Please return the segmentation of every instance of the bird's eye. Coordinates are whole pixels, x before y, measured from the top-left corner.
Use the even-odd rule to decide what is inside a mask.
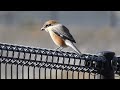
[[[51,24],[48,25],[51,26]]]
[[[48,27],[48,25],[45,26]]]
[[[49,25],[46,25],[46,27],[51,26],[51,24],[47,24]]]

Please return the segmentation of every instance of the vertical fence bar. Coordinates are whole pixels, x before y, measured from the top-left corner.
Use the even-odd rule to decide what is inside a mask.
[[[24,79],[24,65],[22,65],[22,79]]]
[[[30,79],[30,74],[29,76],[30,72],[30,66],[28,66],[27,71],[28,75],[28,79]]]
[[[90,79],[90,77],[91,73],[89,72],[88,71],[89,76],[88,74],[88,79]]]
[[[45,67],[44,74],[44,79],[46,79],[46,69]]]
[[[33,68],[33,79],[35,79],[35,65]]]
[[[13,79],[13,67],[12,69],[13,64],[11,64],[11,79]]]
[[[56,68],[56,80],[58,76],[57,73],[58,75],[58,70]],[[57,59],[57,63],[59,63],[59,56]]]
[[[30,79],[30,66],[28,66],[28,79]],[[29,49],[28,48],[29,56],[29,60],[31,60],[31,53]]]
[[[39,79],[41,79],[41,65],[39,68]],[[41,62],[43,57],[41,53],[40,58],[40,60]]]
[[[22,79],[24,79],[24,63],[22,66]],[[25,50],[23,50],[23,58],[24,60],[26,55]]]
[[[63,79],[63,68],[61,71],[61,79]]]
[[[0,60],[0,80],[1,78],[1,58]],[[1,49],[0,55],[1,54],[0,56],[2,57],[3,50]]]
[[[72,79],[74,79],[74,69],[72,72]],[[75,65],[76,61],[75,57],[74,60],[73,58],[74,62],[73,65]]]
[[[67,80],[69,77],[68,73],[69,75],[68,71],[69,72],[67,69]]]
[[[58,76],[57,73],[58,75],[57,71],[58,71],[56,68],[56,80]]]
[[[74,71],[72,71],[72,79],[74,79]]]
[[[111,62],[113,58],[115,55],[115,53],[113,52],[108,51],[104,51],[99,53],[100,56],[104,56],[106,60],[103,66],[103,70],[101,70],[99,75],[96,77],[99,79],[114,79],[114,69],[112,67],[112,63]],[[98,64],[99,66],[99,63]],[[100,76],[100,74],[101,74],[101,75]]]
[[[41,79],[41,67],[39,67],[39,79]]]
[[[50,79],[52,79],[52,68],[50,68]],[[53,54],[51,59],[52,61],[50,62],[53,62],[54,58]]]
[[[52,79],[52,67],[50,70],[50,79]]]
[[[69,79],[69,70],[67,70],[67,79]],[[69,57],[68,64],[70,64],[70,59]]]
[[[7,63],[5,63],[5,79],[7,79]]]
[[[0,80],[1,78],[1,60],[0,62]]]
[[[79,75],[80,71],[79,70],[78,74],[78,78],[79,80],[79,76],[80,74]]]
[[[18,73],[19,73],[18,68],[19,65],[17,63],[16,70],[16,76],[17,80],[19,76]],[[19,51],[17,57],[19,60],[20,56],[20,52]]]
[[[1,78],[1,73],[2,75],[1,68],[2,68],[1,65],[1,61],[2,59],[0,57],[0,80]],[[0,54],[2,55],[0,55],[2,58],[3,52],[2,48]]]
[[[45,68],[45,73],[44,71],[45,78],[46,80],[47,76],[47,68]],[[49,61],[48,60],[48,54],[46,57],[46,61],[45,62]]]
[[[35,65],[33,68],[33,79],[35,79]],[[36,62],[37,56],[37,54],[36,53],[34,58]]]
[[[17,63],[16,70],[16,79],[18,79],[18,65]]]

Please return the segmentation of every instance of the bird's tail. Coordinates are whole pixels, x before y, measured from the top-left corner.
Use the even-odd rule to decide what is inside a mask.
[[[67,45],[74,49],[75,52],[80,55],[82,54],[74,44],[75,43],[70,42],[72,41],[66,40],[65,41],[66,45]]]

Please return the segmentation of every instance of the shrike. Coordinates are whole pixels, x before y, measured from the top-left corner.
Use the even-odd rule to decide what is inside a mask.
[[[63,25],[59,23],[55,20],[50,20],[46,22],[45,22],[42,28],[41,27],[41,31],[44,31],[49,32],[50,35],[52,39],[57,46],[59,46],[57,49],[63,48],[61,50],[64,48],[69,47],[73,48],[77,54],[81,55],[81,53],[74,44],[75,42],[76,44],[76,42],[73,37],[70,33],[68,29],[69,28],[67,28]]]

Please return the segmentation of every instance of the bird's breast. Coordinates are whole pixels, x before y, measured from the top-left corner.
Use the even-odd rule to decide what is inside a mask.
[[[66,47],[67,47],[67,46],[62,38],[63,37],[61,37],[57,35],[52,31],[49,31],[51,37],[55,44],[59,46]]]

